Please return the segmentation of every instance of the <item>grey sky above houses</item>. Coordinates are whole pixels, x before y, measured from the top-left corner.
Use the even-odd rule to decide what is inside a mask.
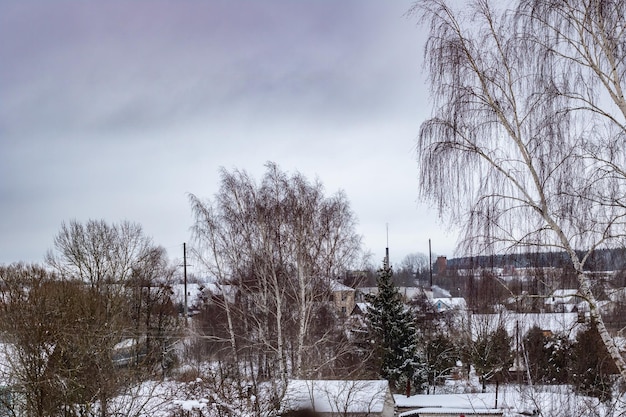
[[[218,190],[218,167],[243,169],[260,178],[266,161],[275,161],[283,170],[299,172],[322,181],[328,193],[344,190],[359,221],[358,229],[376,264],[383,259],[388,222],[392,261],[399,262],[408,252],[427,252],[429,237],[436,253],[452,256],[457,234],[443,226],[434,210],[418,200],[417,167],[414,149],[420,123],[430,115],[427,84],[421,65],[426,29],[406,13],[412,1],[349,0],[341,1],[235,0],[187,1],[0,1],[0,263],[42,261],[63,221],[95,219],[135,221],[174,257],[180,256],[182,242],[190,242],[191,213],[187,193],[209,198]]]

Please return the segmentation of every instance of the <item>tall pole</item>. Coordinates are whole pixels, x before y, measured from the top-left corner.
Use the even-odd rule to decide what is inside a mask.
[[[183,260],[184,282],[184,309],[185,325],[189,324],[188,323],[188,314],[187,283],[187,273],[186,252],[186,243],[183,243]]]
[[[388,233],[388,223],[386,223],[386,246],[385,259],[385,263],[388,268],[389,266],[389,252]]]
[[[431,240],[429,237],[429,239],[429,267],[430,281],[430,285],[431,289],[433,285],[433,280],[432,261]]]

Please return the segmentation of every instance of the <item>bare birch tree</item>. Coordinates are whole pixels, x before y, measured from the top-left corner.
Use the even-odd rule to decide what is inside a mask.
[[[354,231],[355,221],[344,193],[326,197],[320,181],[312,183],[299,173],[290,175],[282,171],[274,163],[268,163],[266,173],[259,184],[245,172],[222,170],[221,187],[213,201],[203,201],[192,195],[190,199],[195,217],[194,231],[196,238],[198,260],[216,280],[221,299],[212,298],[222,306],[226,322],[223,337],[227,337],[233,358],[240,363],[255,362],[248,367],[253,372],[265,373],[264,377],[276,377],[284,383],[289,375],[302,375],[309,366],[315,369],[315,363],[305,363],[305,352],[314,350],[321,345],[312,326],[321,306],[330,300],[330,280],[358,257],[360,238]],[[277,374],[267,372],[276,365],[278,369]],[[230,296],[238,298],[236,304]]]
[[[589,302],[592,319],[622,376],[626,378],[626,365],[602,320],[584,263],[597,248],[623,246],[626,214],[624,162],[626,109],[623,92],[625,69],[625,2],[597,0],[565,2],[520,1],[516,10],[498,10],[489,0],[478,0],[467,5],[464,13],[457,12],[444,0],[422,0],[411,9],[429,24],[430,32],[425,51],[434,107],[433,116],[422,124],[417,144],[422,196],[435,201],[441,213],[466,230],[462,244],[465,250],[485,253],[523,247],[566,251],[577,274],[580,295]]]

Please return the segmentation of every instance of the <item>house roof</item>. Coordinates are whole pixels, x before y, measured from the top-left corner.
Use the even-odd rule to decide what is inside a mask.
[[[356,303],[355,306],[355,311],[358,307],[358,311],[363,314],[366,313],[369,305],[369,303]]]
[[[454,410],[458,413],[456,415],[463,414],[463,410],[473,410],[478,413],[483,414],[492,412],[495,401],[495,393],[466,393],[462,394],[450,394],[428,395],[423,394],[413,395],[409,397],[399,394],[394,395],[396,405],[400,408],[412,408],[416,409],[400,414],[407,416],[420,411],[428,410],[431,412],[449,412],[449,410]],[[508,402],[502,399],[501,404],[506,407]],[[500,409],[494,413],[503,413]]]
[[[332,292],[341,291],[349,291],[354,292],[355,290],[354,289],[339,282],[335,280],[331,280],[330,287]]]
[[[446,309],[458,308],[459,309],[465,309],[467,306],[465,299],[461,297],[450,297],[448,298],[433,298],[432,302],[437,308],[441,304],[445,305]]]
[[[432,285],[431,289],[433,294],[434,299],[435,298],[443,298],[443,297],[447,298],[451,298],[451,293],[447,290],[436,285]]]
[[[388,382],[383,380],[289,380],[281,408],[285,410],[305,408],[313,408],[319,412],[344,413],[381,413],[385,406],[386,399],[393,400],[389,390]]]
[[[534,325],[542,330],[549,330],[555,333],[563,334],[573,338],[582,327],[578,320],[578,313],[521,313],[507,312],[503,314],[473,314],[471,317],[471,327],[474,338],[478,333],[495,331],[499,325],[503,325],[510,336],[514,336],[518,330],[521,334],[526,334]]]
[[[578,301],[575,298],[578,293],[578,289],[556,289],[545,299],[544,303],[549,305],[553,304],[557,304],[574,303]]]
[[[450,416],[472,416],[476,415],[485,416],[502,416],[504,412],[499,409],[478,409],[470,408],[436,407],[434,408],[422,408],[415,410],[409,411],[399,414],[399,417],[405,417],[425,415],[439,415],[447,417]]]
[[[424,294],[429,298],[432,298],[432,291],[426,291],[424,288],[420,287],[397,287],[400,294],[403,296],[407,299],[411,299],[419,295]]]

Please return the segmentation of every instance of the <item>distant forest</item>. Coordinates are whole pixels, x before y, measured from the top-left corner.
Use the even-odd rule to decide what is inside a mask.
[[[529,253],[510,254],[486,256],[468,257],[454,258],[447,261],[448,268],[453,269],[494,268],[500,268],[511,267],[518,268],[541,267],[555,267],[568,269],[572,268],[571,260],[566,252],[527,252]],[[622,270],[626,269],[626,248],[616,248],[612,249],[600,249],[595,251],[585,264],[585,269],[591,271],[609,271]],[[581,256],[585,253],[580,251]]]

